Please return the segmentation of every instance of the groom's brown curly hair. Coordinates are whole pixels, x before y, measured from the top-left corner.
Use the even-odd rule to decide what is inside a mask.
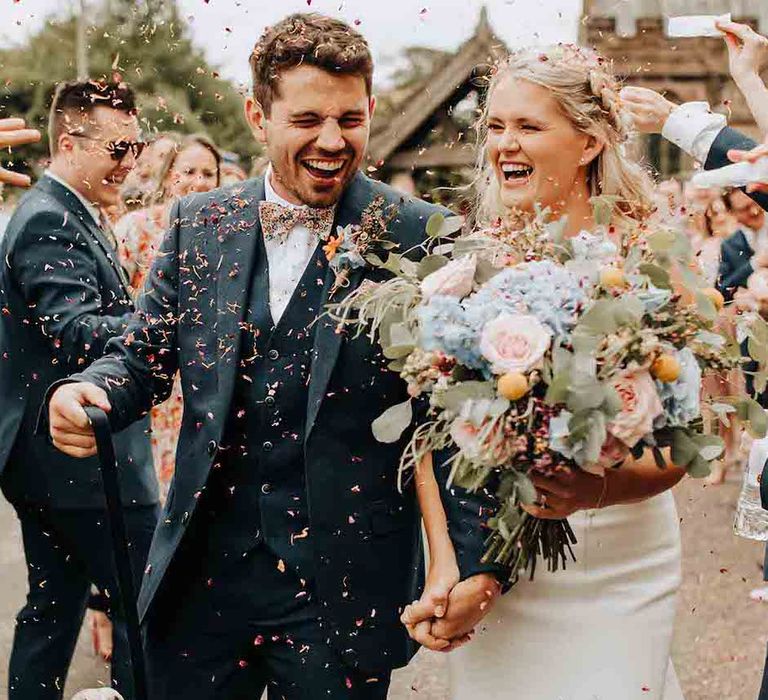
[[[301,65],[312,65],[334,74],[359,76],[364,79],[368,95],[372,94],[373,61],[368,44],[364,37],[344,22],[315,13],[296,13],[267,28],[254,47],[249,60],[252,76],[254,97],[268,117],[274,100],[279,94],[279,80],[281,73]]]

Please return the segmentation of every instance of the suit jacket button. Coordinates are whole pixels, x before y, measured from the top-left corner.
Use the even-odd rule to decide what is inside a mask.
[[[275,405],[276,401],[274,397],[270,395],[265,398],[265,403],[268,407],[272,407]]]
[[[267,483],[264,483],[261,488],[261,490],[264,495],[268,495],[272,492],[272,488],[271,484]]]
[[[215,453],[217,448],[217,444],[215,440],[211,440],[208,444],[207,449],[209,455],[211,456]]]
[[[279,358],[279,354],[278,350],[274,349],[271,349],[268,353],[268,355],[269,359],[274,361],[278,359]]]
[[[263,443],[263,451],[268,452],[272,451],[273,447],[273,443],[269,442],[271,441],[267,441]]]

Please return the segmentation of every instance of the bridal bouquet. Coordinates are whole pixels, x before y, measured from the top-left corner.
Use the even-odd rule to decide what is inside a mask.
[[[501,228],[460,235],[461,220],[434,216],[427,225],[429,237],[419,263],[392,251],[385,259],[370,253],[365,262],[393,274],[383,282],[368,281],[329,310],[340,325],[370,336],[406,383],[411,400],[388,409],[371,427],[380,442],[397,442],[409,426],[416,425],[401,459],[400,476],[416,468],[428,453],[447,449],[452,481],[470,490],[491,486],[498,496],[499,509],[489,522],[486,559],[507,566],[512,583],[526,567],[533,573],[539,556],[552,571],[565,564],[574,538],[567,521],[534,519],[520,506],[534,502],[537,494],[529,478],[535,472],[546,474],[565,467],[601,473],[650,448],[660,469],[666,467],[666,456],[693,476],[705,476],[724,448],[720,439],[705,429],[700,396],[703,370],[726,371],[740,365],[739,347],[716,323],[722,298],[715,289],[701,288],[689,265],[686,237],[671,230],[641,227],[619,234],[605,223],[566,240],[563,222],[545,223],[545,211],[536,220],[511,234]],[[749,398],[722,400],[710,409],[726,423],[731,413],[750,423],[756,432],[765,431],[764,411]],[[594,201],[597,222],[604,222],[613,204],[600,197]],[[756,331],[768,338],[768,325]]]

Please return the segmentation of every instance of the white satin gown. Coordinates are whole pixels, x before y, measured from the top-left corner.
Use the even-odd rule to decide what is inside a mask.
[[[681,553],[678,517],[672,494],[667,492],[641,503],[580,512],[568,518],[579,542],[573,549],[578,561],[553,574],[538,567],[534,581],[522,580],[499,600],[478,628],[474,640],[449,655],[449,677],[452,700],[660,700],[682,700],[683,696],[669,658],[678,592],[681,582]]]

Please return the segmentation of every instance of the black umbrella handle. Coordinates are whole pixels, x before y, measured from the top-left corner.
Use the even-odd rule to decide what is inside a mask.
[[[84,406],[94,431],[107,507],[108,522],[113,546],[113,552],[119,590],[119,599],[121,603],[127,631],[134,682],[134,700],[148,700],[147,677],[136,601],[137,599],[131,566],[128,541],[118,478],[118,469],[109,421],[105,412],[96,406]]]

